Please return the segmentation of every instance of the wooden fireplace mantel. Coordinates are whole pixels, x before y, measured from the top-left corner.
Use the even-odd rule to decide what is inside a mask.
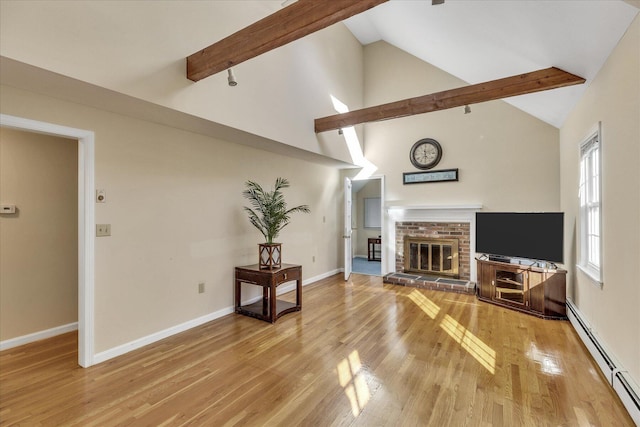
[[[406,205],[388,206],[386,210],[433,210],[442,211],[451,210],[455,211],[464,210],[469,210],[474,211],[483,209],[483,204],[469,204],[467,205]]]

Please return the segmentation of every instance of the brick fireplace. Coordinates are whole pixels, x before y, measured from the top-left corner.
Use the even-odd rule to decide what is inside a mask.
[[[482,210],[483,206],[479,204],[469,204],[467,205],[454,205],[388,206],[387,211],[388,215],[385,224],[385,233],[386,239],[384,260],[385,270],[390,273],[415,275],[420,274],[427,276],[440,277],[442,281],[455,280],[468,281],[472,283],[477,281],[476,264],[474,260],[475,254],[475,213]],[[458,244],[458,278],[453,275],[440,275],[435,272],[425,273],[405,272],[405,236],[429,240],[434,239],[438,245],[438,240],[456,240]],[[441,253],[442,259],[453,257],[447,249]],[[432,264],[438,265],[438,256],[435,261],[431,260]],[[448,269],[449,265],[442,264],[442,269]]]

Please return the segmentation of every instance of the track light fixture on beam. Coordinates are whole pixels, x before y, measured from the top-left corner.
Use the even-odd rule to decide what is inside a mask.
[[[585,83],[586,79],[554,67],[486,82],[388,103],[315,119],[314,126],[316,133],[352,126],[359,124],[403,117],[495,100]]]
[[[333,0],[329,1],[307,0],[297,0],[274,13],[226,37],[221,40],[190,55],[186,58],[187,78],[195,82],[234,66],[242,62],[277,48],[370,9],[389,0]]]
[[[238,86],[236,85],[238,84],[237,82],[234,74],[232,69],[230,67],[228,70],[228,85],[232,87]]]

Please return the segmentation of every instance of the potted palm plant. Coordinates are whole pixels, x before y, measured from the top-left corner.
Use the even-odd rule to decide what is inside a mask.
[[[264,269],[275,269],[280,268],[282,263],[281,244],[273,241],[284,227],[289,224],[291,214],[297,212],[310,213],[309,205],[302,205],[287,209],[287,205],[281,189],[289,187],[289,180],[280,177],[276,179],[274,190],[266,191],[257,183],[250,180],[245,183],[246,187],[242,194],[250,202],[251,207],[243,207],[248,215],[250,223],[260,231],[265,239],[265,243],[259,244],[259,268]]]

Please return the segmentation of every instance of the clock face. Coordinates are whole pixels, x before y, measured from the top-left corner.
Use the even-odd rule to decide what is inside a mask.
[[[414,166],[420,169],[430,169],[438,164],[442,155],[442,149],[439,143],[435,140],[430,138],[426,138],[415,143],[411,149],[410,154],[410,160]]]

